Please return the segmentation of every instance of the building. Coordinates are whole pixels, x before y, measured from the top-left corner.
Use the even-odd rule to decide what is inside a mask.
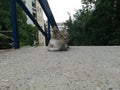
[[[42,28],[44,31],[45,29],[45,22],[43,14],[43,11],[40,4],[39,4],[38,0],[36,0],[36,6],[37,16],[37,20],[39,24]],[[39,45],[44,46],[46,45],[45,38],[39,30],[38,35],[39,41]]]
[[[66,26],[64,22],[61,22],[57,23],[57,25],[60,31],[67,28],[66,27]]]
[[[37,21],[44,31],[44,26],[45,22],[43,16],[43,11],[40,4],[39,4],[38,0],[25,0],[26,7],[27,7],[33,16]],[[39,30],[38,35],[38,41],[40,46],[44,46],[45,44],[45,39],[41,32]],[[28,16],[27,17],[27,23],[33,25],[34,25],[34,24]]]
[[[57,23],[58,28],[60,31],[64,29],[68,29],[67,28],[64,22],[61,22]],[[48,26],[47,21],[46,23],[46,29]],[[52,26],[50,29],[52,30]]]
[[[36,20],[37,15],[36,6],[36,0],[24,0],[26,5],[26,6],[34,17]],[[27,16],[27,23],[33,25],[34,25],[30,18]]]

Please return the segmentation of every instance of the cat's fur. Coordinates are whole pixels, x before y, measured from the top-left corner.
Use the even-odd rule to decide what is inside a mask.
[[[65,29],[61,31],[58,30],[56,26],[54,26],[52,32],[51,39],[48,45],[48,51],[59,51],[66,50],[70,47],[68,45],[69,39],[69,35],[66,29]]]

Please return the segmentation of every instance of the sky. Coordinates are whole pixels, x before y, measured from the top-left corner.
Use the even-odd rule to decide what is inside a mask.
[[[81,0],[48,0],[48,2],[50,6],[52,12],[57,23],[58,22],[64,22],[69,19],[69,16],[67,12],[68,12],[72,15],[71,16],[75,13],[75,10],[77,10],[81,8],[82,7],[81,4]]]

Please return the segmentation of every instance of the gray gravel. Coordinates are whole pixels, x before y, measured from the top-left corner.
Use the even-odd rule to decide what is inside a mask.
[[[24,47],[20,49],[16,50],[0,50],[0,90],[120,90],[120,46],[82,46],[76,47],[78,46],[72,46],[68,51],[54,52],[48,52],[46,48],[47,47]]]

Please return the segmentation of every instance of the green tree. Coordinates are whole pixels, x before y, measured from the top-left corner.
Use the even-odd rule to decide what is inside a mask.
[[[10,29],[11,23],[10,18],[11,20],[10,13],[10,8],[9,1],[7,0],[0,0],[0,30],[3,30],[1,29],[6,30],[6,29],[9,30]]]
[[[119,12],[120,14],[119,7],[120,9],[120,4],[119,0],[111,0],[107,1],[103,0],[96,0],[98,1],[92,0],[82,0],[83,6],[83,8],[79,10],[78,9],[74,15],[75,20],[73,22],[71,26],[70,25],[68,25],[70,21],[69,19],[67,22],[68,27],[70,26],[70,27],[72,26],[74,28],[70,29],[69,28],[68,29],[70,33],[73,32],[75,33],[75,37],[71,36],[73,37],[73,41],[71,42],[75,42],[77,43],[72,43],[72,45],[120,45],[120,17]]]
[[[72,38],[71,45],[85,45],[87,40],[87,36],[85,30],[85,26],[88,21],[89,20],[92,13],[93,1],[88,2],[88,0],[82,0],[83,6],[83,8],[76,11],[76,13],[74,15],[74,20],[69,19],[66,23],[68,26],[68,31],[69,31],[70,35]],[[70,25],[71,20],[72,22]],[[69,28],[69,27],[73,27],[71,28]]]
[[[33,45],[35,39],[36,42],[37,40],[38,42],[38,35],[37,37],[38,33],[38,29],[35,27],[31,25],[26,24],[28,25],[23,26],[19,33],[20,39],[20,43],[22,46],[27,45]]]
[[[120,11],[116,11],[117,7],[115,6],[117,6],[119,2],[115,3],[117,2],[114,0],[115,1],[111,0],[107,1],[103,0],[97,0],[96,4],[95,9],[92,14],[91,18],[86,25],[87,26],[85,26],[88,31],[91,35],[92,36],[88,38],[91,38],[91,42],[93,42],[90,44],[99,45],[109,45],[120,44],[120,39],[118,37],[120,34],[118,36],[119,31],[115,31],[118,30],[116,25],[120,22],[119,19],[120,21],[120,19],[115,17],[118,16],[118,13],[115,13]]]

